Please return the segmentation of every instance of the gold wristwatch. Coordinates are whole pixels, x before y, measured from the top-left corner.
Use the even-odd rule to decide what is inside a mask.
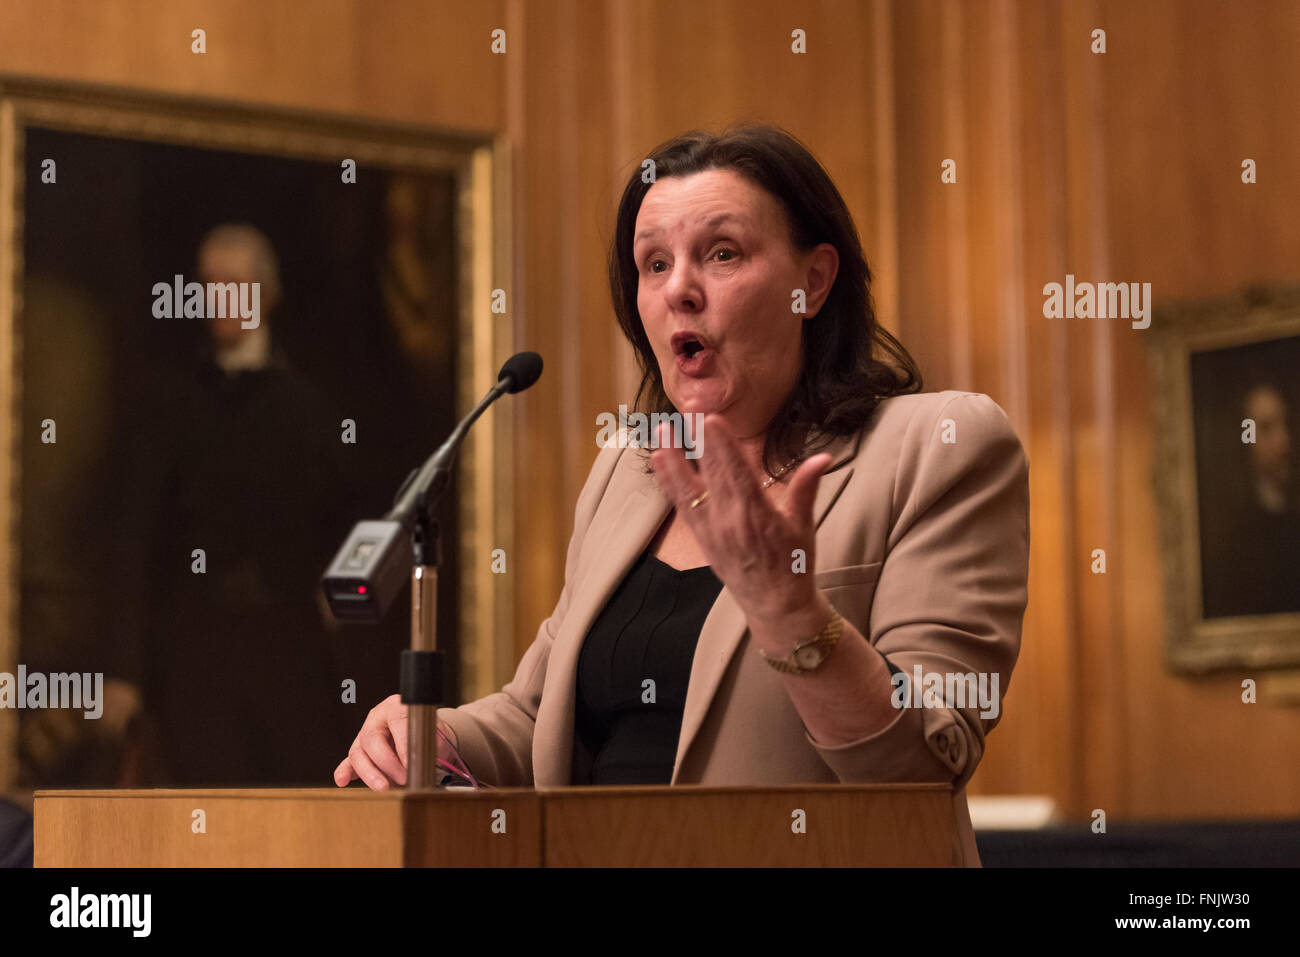
[[[790,674],[802,674],[815,670],[824,662],[837,642],[843,630],[843,620],[838,612],[833,609],[831,619],[814,637],[798,644],[786,659],[777,659],[770,657],[760,648],[759,653],[767,663],[780,672]]]

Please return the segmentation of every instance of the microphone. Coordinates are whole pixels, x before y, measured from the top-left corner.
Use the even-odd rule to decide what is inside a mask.
[[[495,385],[419,469],[412,470],[396,494],[394,504],[383,519],[357,522],[321,579],[330,610],[338,622],[379,623],[410,574],[411,553],[407,548],[418,525],[428,521],[433,506],[451,479],[451,467],[470,427],[500,395],[520,393],[537,382],[543,369],[543,359],[535,352],[520,352],[504,362]],[[436,565],[436,553],[428,559]]]
[[[510,380],[510,385],[504,390],[510,394],[518,393],[532,386],[540,377],[543,366],[542,358],[535,352],[522,352],[511,357],[501,368],[498,379],[498,386],[504,380]]]

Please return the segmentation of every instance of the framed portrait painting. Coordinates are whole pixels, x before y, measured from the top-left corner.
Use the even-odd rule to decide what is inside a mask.
[[[1154,481],[1159,505],[1167,626],[1167,658],[1174,671],[1193,673],[1242,668],[1294,668],[1300,663],[1300,286],[1253,287],[1223,300],[1172,307],[1156,313],[1151,354],[1156,448]]]
[[[405,602],[378,627],[341,629],[324,613],[318,579],[354,522],[384,514],[404,476],[425,459],[495,380],[506,331],[489,307],[495,278],[508,273],[500,143],[491,136],[0,77],[0,405],[0,444],[14,453],[0,461],[0,673],[85,674],[103,681],[96,698],[105,720],[73,720],[59,708],[0,713],[0,787],[324,785],[368,709],[396,689],[398,655],[409,640]],[[449,704],[496,688],[513,660],[507,601],[489,571],[488,551],[510,544],[509,418],[486,416],[458,460],[459,482],[438,507],[446,557],[440,577],[439,644],[459,666],[446,683]],[[191,289],[239,288],[239,313],[190,314]]]

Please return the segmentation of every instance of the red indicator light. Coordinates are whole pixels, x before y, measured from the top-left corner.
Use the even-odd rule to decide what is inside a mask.
[[[358,585],[357,588],[357,594],[365,594],[367,590],[365,585]]]

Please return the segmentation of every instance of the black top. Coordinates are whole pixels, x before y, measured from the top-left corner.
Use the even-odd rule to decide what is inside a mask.
[[[678,571],[646,552],[640,557],[591,627],[581,651],[578,667],[576,732],[595,756],[590,779],[575,784],[668,784],[671,780],[694,653],[701,628],[723,585],[708,566]]]
[[[671,780],[694,653],[702,627],[723,585],[708,566],[685,570],[674,569],[646,552],[642,554],[592,625],[579,655],[575,732],[595,757],[588,780],[574,781],[577,785],[668,784]],[[891,674],[903,673],[886,659]],[[653,699],[645,683],[653,680]]]

